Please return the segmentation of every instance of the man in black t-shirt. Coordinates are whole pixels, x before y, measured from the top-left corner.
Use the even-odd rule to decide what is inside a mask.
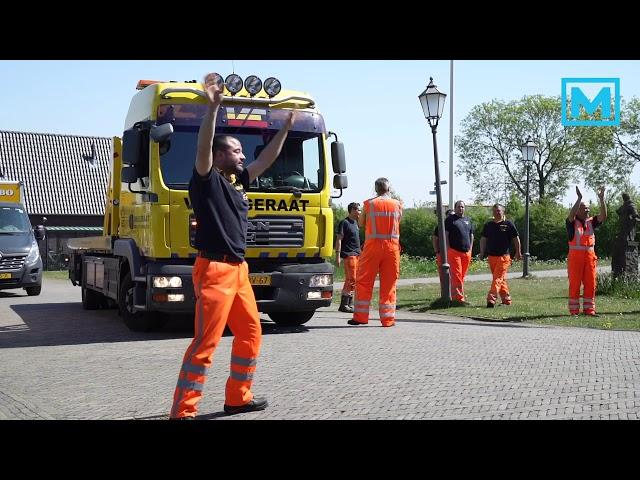
[[[336,262],[339,267],[343,261],[344,265],[345,276],[344,285],[342,291],[342,297],[339,311],[347,313],[353,313],[353,297],[355,289],[358,258],[361,252],[358,221],[361,211],[358,203],[353,202],[348,205],[348,216],[339,223],[337,228],[336,243],[335,247],[336,253]]]
[[[185,352],[175,392],[170,419],[191,419],[195,417],[214,351],[227,324],[235,337],[232,347],[230,373],[226,385],[224,411],[229,414],[261,410],[267,407],[267,399],[252,396],[251,387],[261,343],[261,326],[254,293],[248,278],[248,267],[245,261],[248,201],[245,191],[253,180],[269,168],[278,156],[296,116],[291,113],[285,125],[252,163],[245,168],[241,143],[236,138],[224,135],[214,136],[217,112],[223,99],[223,89],[217,85],[222,81],[219,74],[211,73],[205,77],[204,90],[208,105],[199,130],[195,167],[189,187],[189,192],[197,223],[195,243],[199,252],[193,268],[193,281],[196,297],[194,338]]]
[[[447,218],[445,222],[445,230],[447,235],[448,245],[447,253],[450,266],[451,278],[451,292],[452,300],[467,307],[470,304],[465,300],[464,289],[464,282],[471,260],[474,237],[473,223],[469,217],[464,216],[465,208],[465,204],[461,199],[455,203],[454,208],[455,213]]]
[[[487,308],[494,308],[499,294],[502,305],[511,305],[512,301],[508,287],[506,277],[508,269],[511,264],[510,248],[513,243],[516,261],[521,259],[521,246],[518,232],[514,224],[505,218],[503,205],[496,203],[492,207],[493,219],[485,224],[480,242],[480,258],[482,259],[488,256],[488,261],[493,277],[492,283],[487,298]]]

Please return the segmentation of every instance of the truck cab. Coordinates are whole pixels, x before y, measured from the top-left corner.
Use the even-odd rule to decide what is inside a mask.
[[[193,244],[197,225],[187,190],[194,169],[198,130],[207,107],[201,85],[194,82],[164,82],[146,81],[139,84],[139,91],[131,101],[122,138],[114,138],[113,163],[106,198],[104,236],[92,239],[77,239],[68,243],[71,250],[70,277],[73,283],[82,285],[84,308],[100,308],[115,301],[127,325],[134,330],[151,330],[161,318],[152,312],[175,313],[193,313],[195,302],[191,274],[197,252]],[[330,261],[333,251],[333,213],[331,207],[331,169],[334,173],[333,187],[340,190],[347,187],[344,147],[336,138],[329,148],[328,141],[333,134],[328,131],[312,97],[304,92],[289,90],[275,92],[265,89],[251,90],[258,83],[254,82],[236,91],[225,85],[224,98],[217,117],[216,134],[231,134],[242,143],[246,166],[250,164],[286,121],[289,110],[297,110],[296,118],[279,157],[271,167],[252,183],[247,193],[249,205],[246,259],[259,310],[268,314],[273,321],[282,325],[298,325],[309,321],[317,308],[330,305],[333,293],[333,267]]]

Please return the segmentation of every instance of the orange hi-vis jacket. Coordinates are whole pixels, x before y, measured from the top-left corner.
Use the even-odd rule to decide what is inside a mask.
[[[580,289],[583,285],[583,311],[588,314],[595,312],[596,265],[597,259],[594,249],[595,243],[595,237],[593,225],[593,217],[588,217],[583,225],[581,221],[576,218],[574,221],[574,237],[569,242],[568,269],[569,281],[569,296],[568,305],[570,314],[575,314],[579,313],[580,307]]]
[[[354,315],[353,320],[362,323],[368,323],[370,305],[375,277],[379,274],[380,281],[379,298],[379,309],[380,319],[383,326],[392,326],[395,322],[396,298],[396,284],[399,276],[400,254],[400,224],[402,209],[400,202],[385,195],[368,200],[364,202],[364,210],[367,216],[365,228],[365,245],[358,262],[358,269],[356,277],[356,294],[354,304]]]

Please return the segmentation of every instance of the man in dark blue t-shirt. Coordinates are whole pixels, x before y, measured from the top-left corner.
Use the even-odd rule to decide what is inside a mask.
[[[454,208],[455,214],[448,217],[445,222],[445,229],[448,241],[448,248],[447,252],[451,275],[451,290],[452,300],[468,306],[464,294],[464,282],[471,260],[474,233],[472,221],[469,217],[464,216],[465,208],[465,204],[461,199],[455,203]]]
[[[175,392],[170,419],[191,419],[195,417],[214,351],[227,324],[235,337],[232,347],[230,374],[226,384],[224,411],[229,414],[261,410],[267,407],[267,399],[252,396],[251,387],[261,343],[261,326],[254,293],[248,278],[248,267],[244,259],[246,244],[248,201],[245,190],[252,181],[270,167],[278,156],[295,118],[293,111],[285,125],[252,163],[245,168],[242,146],[236,138],[224,135],[214,136],[217,112],[223,99],[223,89],[217,85],[221,80],[219,74],[211,73],[205,77],[204,92],[209,106],[199,129],[195,167],[189,187],[189,192],[197,223],[195,245],[199,251],[192,273],[196,299],[194,338],[185,352]]]
[[[345,276],[344,285],[342,291],[342,297],[339,311],[347,313],[353,313],[353,297],[355,289],[358,258],[361,252],[358,221],[361,211],[359,203],[352,202],[348,206],[348,216],[339,223],[337,229],[335,251],[336,249],[336,262],[339,267],[343,261],[344,265]]]

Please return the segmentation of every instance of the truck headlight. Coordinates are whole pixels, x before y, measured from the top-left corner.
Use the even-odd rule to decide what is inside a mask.
[[[160,276],[158,277],[153,277],[153,287],[158,288],[178,288],[182,287],[182,281],[180,277],[168,277]]]
[[[321,274],[319,275],[314,275],[310,277],[309,287],[327,287],[332,285],[333,279],[333,274]]]
[[[25,260],[26,264],[32,264],[36,262],[38,260],[39,256],[39,250],[37,242],[33,239],[31,248]]]

